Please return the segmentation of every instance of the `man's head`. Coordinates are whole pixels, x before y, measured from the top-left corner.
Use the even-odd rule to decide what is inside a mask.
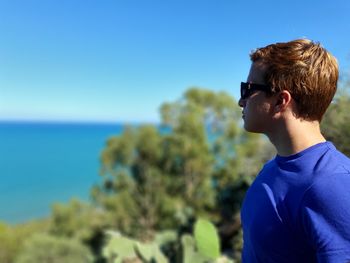
[[[291,94],[296,106],[296,117],[309,121],[320,121],[333,98],[337,88],[338,72],[338,67],[336,59],[326,50],[318,44],[306,39],[300,39],[289,42],[273,44],[253,51],[250,56],[254,66],[260,68],[263,73],[262,79],[259,84],[264,84],[270,87],[270,92],[264,92],[269,96],[285,90]]]

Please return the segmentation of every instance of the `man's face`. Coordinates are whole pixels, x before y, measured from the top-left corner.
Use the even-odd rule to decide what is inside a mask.
[[[271,126],[272,106],[274,101],[273,97],[267,97],[265,92],[257,90],[253,92],[250,96],[244,99],[241,98],[239,101],[239,106],[243,108],[242,111],[242,117],[244,121],[244,127],[247,131],[251,132],[262,133],[266,133]],[[253,63],[250,70],[247,80],[248,83],[259,84],[265,84],[264,79],[264,74],[265,70],[262,64]]]

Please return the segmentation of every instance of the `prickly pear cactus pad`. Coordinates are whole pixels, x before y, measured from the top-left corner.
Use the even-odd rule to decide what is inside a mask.
[[[195,239],[196,241],[196,245],[199,253],[211,259],[215,259],[219,257],[220,255],[220,244],[219,239],[216,228],[215,227],[212,223],[206,220],[200,219],[198,219],[195,225],[194,232]]]

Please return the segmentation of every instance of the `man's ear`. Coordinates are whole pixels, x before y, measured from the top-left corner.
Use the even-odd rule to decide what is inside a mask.
[[[285,90],[284,90],[280,92],[276,95],[276,97],[274,109],[275,113],[281,112],[286,110],[285,109],[289,106],[290,106],[292,99],[292,97],[289,91]]]

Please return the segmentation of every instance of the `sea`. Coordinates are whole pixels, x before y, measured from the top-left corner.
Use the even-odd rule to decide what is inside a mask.
[[[120,123],[110,124],[88,123],[22,122],[0,121],[0,221],[10,224],[23,223],[30,220],[49,217],[53,203],[68,203],[71,199],[76,198],[85,201],[90,201],[90,190],[94,184],[98,184],[101,180],[99,173],[100,165],[100,155],[105,146],[107,139],[112,136],[116,136],[122,133],[124,125]]]

